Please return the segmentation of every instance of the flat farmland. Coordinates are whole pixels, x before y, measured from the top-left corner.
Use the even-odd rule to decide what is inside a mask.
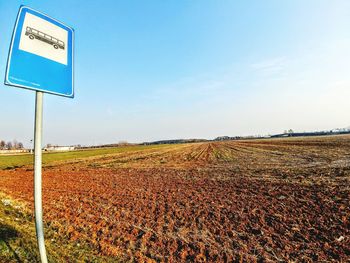
[[[85,246],[96,256],[103,256],[123,262],[237,262],[296,261],[300,262],[323,261],[348,262],[350,258],[350,136],[318,137],[233,141],[172,145],[127,147],[77,152],[44,156],[43,187],[44,217],[46,228],[65,238],[73,247]],[[23,201],[29,209],[33,209],[33,170],[28,157],[1,156],[0,161],[0,191],[14,199]],[[72,258],[61,261],[74,261]]]

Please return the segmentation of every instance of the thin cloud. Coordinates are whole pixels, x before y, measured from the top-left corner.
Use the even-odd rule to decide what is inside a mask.
[[[283,56],[284,57],[279,57],[267,59],[256,63],[251,64],[251,67],[256,71],[260,73],[267,74],[272,74],[281,72],[285,67],[287,63],[287,58]]]
[[[192,78],[194,79],[186,78],[186,79],[158,89],[154,92],[157,97],[170,97],[173,99],[179,98],[183,99],[185,96],[187,99],[195,97],[210,96],[220,91],[224,88],[225,84],[222,80],[212,80],[200,79]]]

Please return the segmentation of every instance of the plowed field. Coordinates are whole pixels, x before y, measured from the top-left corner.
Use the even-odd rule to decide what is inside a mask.
[[[149,147],[138,150],[126,151],[62,161],[44,167],[43,179],[44,221],[60,235],[66,235],[71,242],[88,244],[99,255],[115,256],[123,261],[148,262],[178,262],[291,261],[350,261],[350,136],[333,136],[308,138],[217,142]],[[0,170],[0,191],[18,199],[24,200],[32,207],[33,172],[29,165],[18,169]]]

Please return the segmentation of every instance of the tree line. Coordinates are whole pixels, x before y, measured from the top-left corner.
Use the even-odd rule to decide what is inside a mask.
[[[24,147],[22,142],[18,142],[17,140],[9,141],[7,142],[3,140],[0,140],[0,150],[12,150],[23,149]]]

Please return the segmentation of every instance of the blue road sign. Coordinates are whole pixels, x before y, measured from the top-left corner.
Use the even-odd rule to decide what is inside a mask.
[[[4,84],[68,97],[74,97],[73,58],[74,30],[58,21],[30,8],[25,6],[21,6],[18,13],[10,47],[5,79]]]

